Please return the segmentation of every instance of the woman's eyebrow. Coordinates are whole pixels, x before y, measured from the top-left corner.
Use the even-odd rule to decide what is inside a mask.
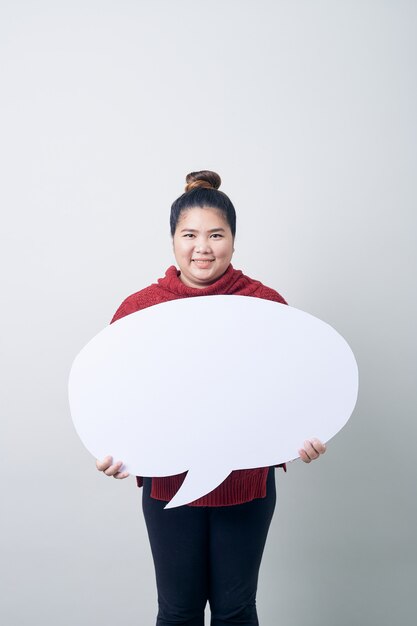
[[[221,227],[217,228],[209,229],[207,232],[213,233],[214,232],[222,231],[225,232],[225,229]],[[185,228],[180,231],[181,232],[190,232],[194,233],[199,231],[198,230],[190,228]]]

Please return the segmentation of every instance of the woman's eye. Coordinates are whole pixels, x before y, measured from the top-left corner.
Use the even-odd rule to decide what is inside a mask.
[[[185,232],[184,237],[192,238],[194,235],[193,233],[186,233]]]
[[[222,235],[218,233],[215,233],[211,235],[213,236],[211,237],[216,238],[222,238]]]

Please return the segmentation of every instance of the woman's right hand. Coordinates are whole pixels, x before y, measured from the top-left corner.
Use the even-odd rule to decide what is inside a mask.
[[[111,456],[106,456],[102,461],[96,460],[96,464],[97,470],[102,472],[108,476],[112,476],[117,479],[123,479],[128,477],[129,473],[125,471],[120,471],[123,465],[123,461],[119,461],[113,464],[113,460]]]

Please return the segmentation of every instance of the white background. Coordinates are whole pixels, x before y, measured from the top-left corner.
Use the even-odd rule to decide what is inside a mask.
[[[415,396],[416,304],[415,289],[416,43],[417,9],[413,1],[150,1],[30,2],[3,0],[0,10],[0,173],[2,300],[1,362],[2,570],[0,620],[8,626],[72,626],[153,624],[156,611],[153,567],[140,508],[140,496],[133,479],[117,482],[99,475],[72,427],[66,398],[70,363],[81,347],[107,323],[123,298],[153,281],[173,262],[168,223],[170,203],[182,192],[186,173],[205,168],[217,170],[239,214],[234,266],[279,291],[292,304],[332,324],[351,344],[360,369],[360,396],[355,414],[321,460],[309,466],[294,461],[287,474],[277,470],[278,502],[261,572],[258,605],[262,625],[350,626],[412,626],[415,615],[416,500],[415,495]]]

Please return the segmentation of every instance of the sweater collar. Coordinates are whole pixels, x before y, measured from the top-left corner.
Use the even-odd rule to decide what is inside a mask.
[[[244,275],[241,270],[235,270],[231,264],[230,264],[227,270],[218,280],[204,288],[196,288],[185,285],[180,278],[180,271],[174,266],[170,266],[167,270],[164,277],[158,280],[158,286],[164,290],[168,291],[175,294],[180,297],[228,294],[251,295],[260,285],[259,281],[255,281]]]

